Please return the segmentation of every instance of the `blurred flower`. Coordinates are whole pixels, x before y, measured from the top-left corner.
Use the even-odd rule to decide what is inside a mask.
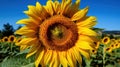
[[[69,64],[72,67],[76,67],[76,65],[77,61],[80,65],[82,63],[82,59],[81,55],[82,55],[88,59],[90,58],[89,53],[90,51],[88,50],[94,49],[94,39],[97,35],[97,33],[91,29],[96,23],[96,17],[92,16],[86,16],[86,15],[88,11],[88,7],[87,7],[83,9],[79,9],[79,6],[80,0],[76,0],[74,4],[72,4],[72,0],[62,0],[61,4],[57,1],[48,0],[45,6],[43,6],[38,2],[36,2],[36,6],[33,6],[29,5],[28,8],[29,8],[28,11],[23,12],[29,16],[29,18],[20,20],[16,23],[19,24],[24,24],[26,25],[15,32],[15,33],[21,35],[25,37],[16,45],[21,46],[22,46],[20,50],[25,49],[31,46],[32,46],[30,51],[27,55],[27,58],[36,53],[36,59],[35,63],[36,67],[38,67],[40,63],[42,67],[45,67],[48,63],[50,66],[51,67],[59,67],[59,66],[61,63],[63,67],[68,67]]]
[[[9,42],[15,42],[16,38],[14,35],[10,35],[8,39]]]
[[[110,46],[110,48],[115,49],[115,43],[111,43]]]
[[[107,52],[111,53],[112,51],[112,47],[107,47],[106,50]]]
[[[8,42],[8,36],[7,38],[6,36],[2,38],[2,42]]]
[[[91,52],[91,53],[95,55],[97,52],[97,50],[96,49],[92,49]]]
[[[94,42],[96,50],[97,49],[98,49],[100,44],[99,40],[98,42]]]
[[[17,37],[15,41],[16,46],[22,39],[22,37]]]
[[[115,49],[120,47],[119,42],[117,39],[115,43],[114,42]]]
[[[102,40],[102,44],[106,44],[110,43],[110,38],[108,37],[104,37]]]

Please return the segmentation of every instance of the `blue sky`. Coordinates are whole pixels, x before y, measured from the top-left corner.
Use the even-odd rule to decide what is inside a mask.
[[[81,0],[80,7],[80,8],[84,8],[84,7],[88,6],[90,7],[89,11],[87,15],[90,16],[96,16],[97,18],[98,24],[94,27],[103,28],[106,30],[120,30],[120,0]],[[27,6],[28,5],[35,5],[36,1],[38,1],[42,4],[45,5],[45,4],[47,0],[0,0],[0,29],[3,29],[3,24],[7,23],[7,22],[14,26],[15,30],[19,25],[16,24],[17,21],[23,18],[27,18],[27,16],[22,12],[28,9]]]

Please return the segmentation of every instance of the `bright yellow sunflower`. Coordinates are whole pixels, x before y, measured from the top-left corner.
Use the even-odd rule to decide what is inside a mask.
[[[8,42],[8,37],[6,36],[2,38],[2,42]]]
[[[105,45],[109,43],[110,43],[110,38],[106,36],[106,38],[105,36],[102,40],[102,44],[106,44]]]
[[[30,51],[27,55],[27,58],[34,54],[36,54],[35,66],[38,67],[39,65],[39,64],[43,67],[49,64],[50,67],[59,67],[59,65],[62,65],[64,67],[69,67],[67,66],[76,67],[76,66],[77,61],[80,65],[82,63],[82,59],[81,55],[82,55],[88,59],[91,57],[89,55],[90,51],[88,50],[94,49],[94,39],[97,35],[97,33],[91,29],[96,23],[96,17],[92,16],[86,16],[86,15],[88,11],[88,7],[87,7],[83,9],[79,9],[79,6],[80,0],[76,0],[74,4],[72,4],[72,0],[62,0],[62,2],[61,3],[56,0],[53,2],[52,0],[48,0],[45,6],[43,6],[38,2],[36,2],[36,6],[29,5],[28,8],[28,10],[24,12],[24,13],[28,15],[29,18],[23,19],[18,21],[17,24],[24,24],[25,26],[15,32],[17,34],[24,36],[24,38],[16,45],[22,46],[22,49],[25,49],[31,46],[32,46]]]
[[[16,38],[14,35],[10,35],[8,38],[8,41],[11,42],[15,42]]]
[[[111,53],[113,49],[111,48],[113,47],[108,47],[104,50],[107,52]]]

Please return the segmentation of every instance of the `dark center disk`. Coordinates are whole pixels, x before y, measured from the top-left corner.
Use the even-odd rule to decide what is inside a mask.
[[[106,49],[107,51],[111,49],[109,48]]]
[[[10,40],[11,41],[13,42],[14,41],[14,37],[11,37]]]
[[[8,39],[6,38],[3,40],[8,41]]]
[[[46,20],[40,25],[39,34],[40,41],[42,41],[43,45],[48,49],[57,50],[61,51],[66,50],[74,46],[76,41],[77,41],[78,37],[78,35],[77,30],[78,32],[76,24],[74,22],[70,21],[70,19],[59,15],[55,15],[57,16],[54,16]]]
[[[108,40],[109,39],[104,39],[104,42],[107,42]]]

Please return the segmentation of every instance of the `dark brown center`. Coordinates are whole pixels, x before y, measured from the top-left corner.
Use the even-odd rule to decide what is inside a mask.
[[[48,49],[57,50],[61,51],[66,50],[74,46],[76,41],[77,41],[78,37],[77,28],[76,24],[74,22],[70,21],[70,19],[60,15],[55,15],[57,16],[54,16],[46,20],[40,25],[39,34],[39,38],[42,43],[43,43],[43,47],[44,46]]]
[[[104,42],[107,42],[108,40],[109,39],[104,39]]]
[[[14,41],[14,37],[11,37],[10,40],[12,43]]]
[[[8,41],[8,38],[5,38],[4,40],[5,42]]]

